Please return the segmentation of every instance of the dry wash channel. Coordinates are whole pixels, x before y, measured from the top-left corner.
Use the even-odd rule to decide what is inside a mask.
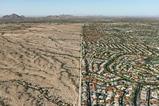
[[[0,106],[76,106],[78,101],[79,75],[79,62],[80,54],[79,56],[80,42],[80,36],[81,24],[59,24],[61,25],[54,24],[36,24],[32,23],[28,24],[27,23],[23,24],[1,24],[0,27]]]

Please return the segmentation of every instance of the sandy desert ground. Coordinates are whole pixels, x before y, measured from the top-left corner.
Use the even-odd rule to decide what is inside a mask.
[[[79,60],[80,62],[80,42],[81,24],[56,24],[42,23],[44,24],[36,23],[25,23],[25,24],[22,23],[18,24],[0,24],[0,106],[76,106],[78,102],[79,75],[80,65]]]

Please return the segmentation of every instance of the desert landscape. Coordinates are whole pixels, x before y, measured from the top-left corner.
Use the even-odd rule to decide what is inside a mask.
[[[159,0],[0,0],[0,106],[159,106]]]
[[[159,57],[159,28],[159,23],[157,18],[123,18],[91,17],[76,17],[61,15],[63,16],[52,16],[40,18],[30,18],[13,14],[0,18],[0,106],[158,106],[159,102]]]
[[[1,23],[0,26],[0,106],[77,106],[78,102],[79,95],[78,94],[79,90],[80,60],[80,44],[81,24],[74,24],[68,23],[64,24],[48,23]]]

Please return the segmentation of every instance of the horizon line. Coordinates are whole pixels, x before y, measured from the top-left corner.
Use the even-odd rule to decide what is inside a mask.
[[[29,17],[41,17],[56,16],[63,16],[61,15],[68,16],[72,16],[87,17],[122,17],[120,18],[124,17],[124,18],[128,17],[141,18],[145,18],[143,17],[147,18],[145,17],[150,18],[152,18],[150,17],[155,18],[159,18],[159,15],[154,15],[156,16],[152,15],[102,15],[98,14],[97,16],[97,14],[91,15],[87,14],[83,14],[79,15],[80,14],[76,15],[78,14],[57,14],[43,15],[26,15],[15,13],[10,13],[12,14],[7,14],[1,15],[0,13],[0,17],[4,17],[3,16],[15,14],[20,16]]]

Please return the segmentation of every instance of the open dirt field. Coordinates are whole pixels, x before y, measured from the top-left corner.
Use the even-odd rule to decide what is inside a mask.
[[[50,24],[46,23],[42,24],[36,23],[38,24],[31,24],[26,23],[24,24],[0,24],[0,106],[76,106],[78,101],[79,76],[80,64],[79,66],[80,54],[80,42],[81,24]]]

